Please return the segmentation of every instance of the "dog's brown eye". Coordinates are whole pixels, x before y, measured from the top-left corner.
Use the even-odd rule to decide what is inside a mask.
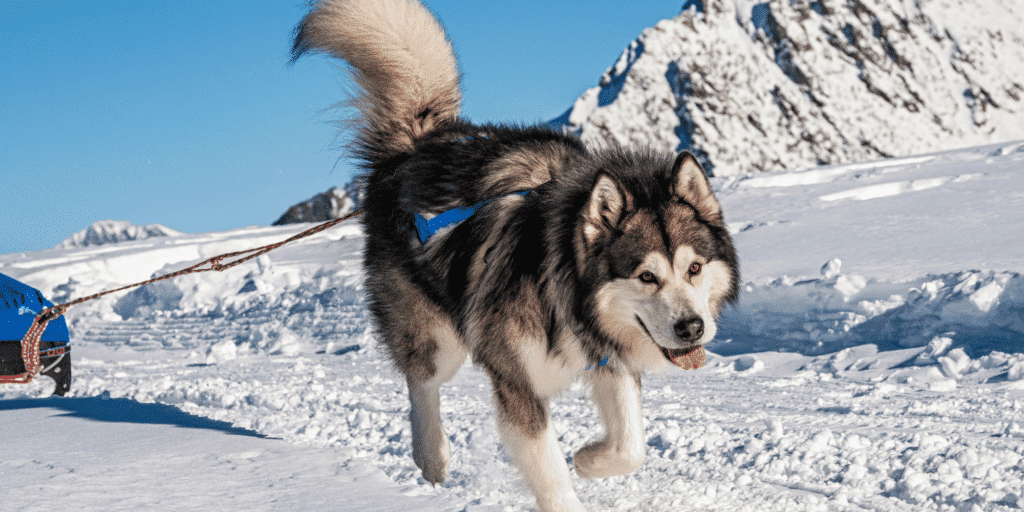
[[[641,282],[647,283],[656,284],[657,280],[656,276],[650,271],[643,271],[638,277]]]
[[[690,275],[695,275],[699,274],[702,268],[701,264],[697,262],[695,262],[690,265],[689,270]]]

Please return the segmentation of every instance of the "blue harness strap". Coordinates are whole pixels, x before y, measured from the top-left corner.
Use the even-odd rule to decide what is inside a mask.
[[[429,238],[442,228],[461,222],[472,216],[485,205],[497,198],[490,198],[474,205],[454,208],[446,211],[428,220],[420,214],[415,214],[415,224],[420,241],[425,244]],[[531,191],[527,190],[508,194],[524,196],[528,195]]]
[[[602,367],[608,364],[609,358],[608,356],[604,356],[598,364],[597,367]],[[583,370],[588,371],[594,369],[593,365],[587,365]]]

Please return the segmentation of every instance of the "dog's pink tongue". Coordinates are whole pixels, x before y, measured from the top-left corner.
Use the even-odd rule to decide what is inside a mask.
[[[685,370],[689,370],[702,368],[706,362],[706,354],[703,347],[699,347],[687,353],[678,355],[671,358],[671,361],[677,366]]]

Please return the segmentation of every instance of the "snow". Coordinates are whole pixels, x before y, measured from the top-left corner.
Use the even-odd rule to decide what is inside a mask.
[[[720,177],[713,180],[741,256],[743,281],[739,304],[725,312],[705,369],[648,376],[643,389],[647,462],[631,475],[574,482],[590,510],[904,511],[909,510],[1012,511],[1024,506],[1024,261],[1021,257],[1024,226],[1023,141],[900,158],[776,173]],[[4,454],[0,490],[5,508],[35,510],[71,505],[86,510],[274,509],[519,511],[533,508],[533,500],[499,446],[487,378],[469,365],[443,388],[442,413],[453,451],[449,481],[435,488],[422,479],[412,460],[405,385],[375,343],[362,293],[361,229],[350,221],[226,271],[187,276],[75,306],[68,313],[75,377],[69,398],[38,399],[53,382],[0,388],[0,449]],[[35,286],[56,303],[166,273],[215,255],[283,240],[309,225],[259,227],[0,256],[0,272]],[[601,426],[584,388],[576,386],[552,403],[555,431],[567,456],[601,434]],[[927,183],[935,186],[887,185],[893,194],[850,192],[893,183]]]
[[[4,464],[0,471],[0,487],[4,492],[4,506],[24,511],[66,509],[117,511],[158,510],[333,510],[356,511],[392,509],[447,511],[442,500],[413,496],[417,491],[396,485],[369,464],[355,464],[340,455],[343,451],[294,446],[280,440],[269,439],[227,423],[188,414],[173,406],[102,396],[86,398],[37,400],[21,399],[0,402],[0,436],[4,441]]]

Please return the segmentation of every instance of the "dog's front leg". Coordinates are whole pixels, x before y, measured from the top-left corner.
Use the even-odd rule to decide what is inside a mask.
[[[495,381],[495,391],[499,409],[498,426],[502,442],[519,468],[537,499],[538,508],[544,512],[583,512],[585,509],[576,494],[564,455],[559,447],[550,418],[547,401],[537,396],[531,391]]]
[[[593,396],[605,427],[605,437],[599,441],[589,444],[578,451],[572,459],[577,474],[584,478],[597,478],[613,476],[631,472],[643,464],[646,456],[646,444],[644,439],[640,399],[640,377],[623,371],[602,368],[595,371],[591,378],[593,386]]]
[[[422,471],[423,478],[432,484],[443,483],[447,475],[450,458],[450,445],[440,420],[440,405],[439,386],[428,383],[415,383],[410,380],[409,387],[411,406],[410,416],[413,438],[413,460]]]

